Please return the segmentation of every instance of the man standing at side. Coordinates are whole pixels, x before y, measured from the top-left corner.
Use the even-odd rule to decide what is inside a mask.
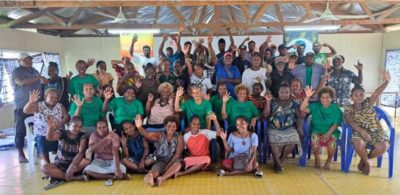
[[[13,70],[11,77],[12,85],[14,89],[14,119],[16,132],[15,139],[15,144],[18,150],[19,154],[19,163],[27,163],[28,161],[25,156],[23,149],[24,145],[24,139],[26,135],[26,130],[24,122],[25,119],[33,115],[28,115],[23,113],[23,108],[27,103],[29,99],[29,95],[31,91],[36,90],[41,90],[41,82],[44,83],[48,82],[46,78],[42,77],[37,70],[32,67],[32,58],[29,54],[25,53],[21,53],[19,56],[19,60],[20,66]]]

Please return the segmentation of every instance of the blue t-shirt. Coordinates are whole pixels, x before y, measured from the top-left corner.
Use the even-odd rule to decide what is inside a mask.
[[[21,66],[13,70],[11,76],[11,81],[14,91],[14,108],[17,109],[23,109],[26,104],[28,103],[29,99],[29,93],[35,89],[40,91],[41,89],[41,85],[40,80],[38,80],[34,83],[31,85],[21,86],[17,84],[16,85],[15,79],[17,78],[28,79],[32,79],[40,75],[38,71],[36,69],[32,68],[28,68]],[[43,96],[43,94],[40,95]]]
[[[172,73],[174,70],[174,63],[175,61],[180,60],[181,55],[178,51],[174,53],[174,54],[170,56],[166,56],[166,58],[170,63],[170,69]]]
[[[226,71],[223,64],[222,63],[218,63],[216,66],[216,71],[217,79],[218,83],[219,83],[221,79],[241,79],[241,76],[239,71],[237,67],[231,65],[229,68],[230,74]],[[234,85],[230,83],[226,83],[227,89],[231,96],[235,98],[236,98],[236,95],[234,91]]]
[[[243,139],[244,138],[236,137],[233,133],[229,135],[228,142],[229,147],[231,147],[232,151],[229,156],[229,158],[233,158],[239,154],[244,153],[248,154],[249,157],[250,155],[251,147],[253,146],[257,147],[258,145],[258,135],[257,137],[256,133],[252,133],[251,136],[248,137]]]

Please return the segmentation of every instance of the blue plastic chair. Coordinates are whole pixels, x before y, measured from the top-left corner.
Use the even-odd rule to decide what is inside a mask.
[[[311,159],[311,152],[312,148],[311,147],[311,134],[310,129],[312,116],[310,115],[304,119],[303,129],[304,133],[303,137],[302,144],[303,153],[299,160],[299,166],[304,167],[305,167],[307,163],[307,159]],[[341,170],[344,170],[344,166],[346,163],[347,158],[346,157],[346,149],[345,145],[347,136],[344,134],[343,129],[345,128],[345,124],[343,122],[341,125],[342,129],[341,138],[336,141],[336,151],[334,157],[334,161],[337,161],[337,158],[338,148],[340,148],[341,158]]]
[[[375,111],[376,112],[378,121],[379,121],[383,120],[386,124],[389,129],[390,136],[388,152],[389,160],[388,178],[392,178],[393,176],[394,164],[394,158],[395,136],[395,128],[394,128],[391,120],[388,115],[385,111],[378,107],[374,107]],[[346,163],[343,168],[343,172],[349,172],[350,167],[352,159],[354,152],[354,148],[352,144],[351,143],[351,139],[352,129],[350,125],[347,125],[345,130],[348,136],[346,140]],[[381,168],[383,156],[381,156],[377,158],[377,167]],[[367,146],[367,149],[373,149],[373,146]]]

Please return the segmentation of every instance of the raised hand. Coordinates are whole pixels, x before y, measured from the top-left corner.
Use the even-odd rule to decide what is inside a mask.
[[[48,127],[50,131],[51,130],[56,130],[58,126],[58,125],[54,117],[55,116],[49,115],[47,115],[45,119]]]
[[[177,98],[181,97],[184,93],[184,88],[183,87],[179,87],[177,90],[176,94],[176,98]]]
[[[218,136],[221,137],[222,140],[226,140],[227,136],[223,129],[220,130],[222,131],[217,132]]]
[[[208,100],[209,102],[210,98],[210,95],[206,93],[202,93],[202,97],[204,100]]]
[[[327,71],[328,70],[331,68],[331,61],[328,59],[327,59],[324,65],[324,67]]]
[[[139,114],[135,116],[135,124],[136,128],[141,128],[142,126],[142,121],[141,114],[140,116]]]
[[[47,84],[49,82],[48,79],[42,76],[40,76],[40,80],[41,84]]]
[[[245,38],[244,41],[245,42],[250,41],[250,37],[249,36]]]
[[[166,35],[165,33],[162,37],[162,42],[166,42],[168,37],[167,33]]]
[[[82,107],[83,103],[82,99],[81,101],[80,98],[76,95],[75,94],[72,98],[72,100],[76,105],[78,107]]]
[[[384,71],[383,73],[384,81],[386,82],[390,82],[391,78],[389,71]]]
[[[107,87],[104,92],[104,98],[107,100],[111,99],[113,95],[112,88],[111,87]]]
[[[172,40],[175,40],[173,41],[177,42],[177,35],[175,34],[171,34],[170,36]]]
[[[73,74],[70,70],[69,73],[66,74],[67,81],[68,80],[70,80]]]
[[[134,34],[132,40],[133,44],[134,43],[138,41],[138,37],[137,34]]]
[[[272,96],[270,92],[267,92],[264,96],[265,100],[268,102],[270,102],[272,100]]]
[[[329,80],[331,75],[334,71],[335,70],[330,70],[332,71],[328,72],[327,68],[324,75],[324,80]]]
[[[34,103],[38,101],[40,97],[40,91],[38,90],[34,90],[30,92],[29,97],[29,101],[30,103]]]
[[[152,102],[154,99],[154,95],[151,93],[149,93],[148,96],[147,101]]]
[[[126,145],[127,141],[127,138],[123,132],[120,140],[122,145]]]
[[[360,62],[358,59],[357,63],[358,64],[353,66],[359,71],[362,71],[363,67],[363,64],[361,63]]]
[[[189,45],[185,45],[183,49],[183,53],[186,55],[189,55],[189,50],[190,52],[191,46]]]
[[[86,63],[87,67],[88,67],[92,66],[95,62],[96,60],[92,58],[90,59],[88,59]]]
[[[305,91],[305,93],[307,97],[311,97],[314,93],[314,89],[313,91],[312,88],[310,86],[306,86]]]
[[[272,41],[272,36],[270,35],[268,35],[266,39],[267,44],[268,43]]]
[[[211,44],[213,40],[213,36],[210,34],[209,36],[208,34],[207,40],[209,44]]]
[[[217,120],[217,117],[215,113],[214,112],[210,112],[212,113],[209,113],[207,117],[211,120],[213,121]]]
[[[230,93],[228,92],[222,97],[222,101],[225,103],[229,101],[230,97]]]

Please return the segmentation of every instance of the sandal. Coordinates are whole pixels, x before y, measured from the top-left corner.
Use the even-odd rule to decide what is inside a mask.
[[[256,171],[255,174],[255,176],[259,178],[263,177],[263,172],[261,171]]]
[[[105,181],[104,184],[106,186],[112,186],[113,184],[113,180],[111,179],[109,179]]]
[[[217,176],[224,176],[225,175],[225,171],[223,169],[219,169],[217,172]]]
[[[65,181],[61,180],[50,179],[50,180],[49,184],[43,187],[44,190],[48,190],[59,186],[65,183],[63,182]]]

